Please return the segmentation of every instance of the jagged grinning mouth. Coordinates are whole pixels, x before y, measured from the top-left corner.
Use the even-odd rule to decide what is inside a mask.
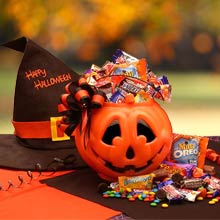
[[[112,170],[117,172],[122,173],[128,170],[132,170],[136,172],[139,172],[145,169],[151,164],[152,164],[152,160],[149,160],[146,165],[145,165],[141,167],[136,168],[134,165],[128,165],[122,168],[113,166],[111,163],[106,161],[105,166]]]
[[[99,156],[97,154],[92,148],[92,150],[95,155],[104,161],[105,165],[105,166],[114,171],[120,173],[124,173],[125,171],[132,170],[135,172],[139,172],[145,169],[150,166],[153,162],[153,160],[157,155],[161,153],[161,152],[164,147],[164,144],[157,153],[155,157],[154,157],[150,160],[148,160],[146,164],[143,166],[139,167],[135,167],[135,165],[127,165],[124,167],[117,167],[111,164],[113,163],[110,162],[105,160]]]

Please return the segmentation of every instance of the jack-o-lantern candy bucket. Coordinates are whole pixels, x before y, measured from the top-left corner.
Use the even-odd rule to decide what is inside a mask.
[[[126,104],[105,103],[102,108],[98,109],[92,110],[91,115],[91,122],[89,134],[85,132],[81,132],[79,127],[76,128],[75,133],[75,137],[76,145],[80,154],[85,161],[92,168],[98,173],[101,178],[110,181],[116,181],[118,176],[134,176],[148,173],[158,168],[169,152],[172,144],[172,128],[168,117],[164,110],[152,98],[149,101],[140,103]]]
[[[63,119],[66,124],[63,129],[70,135],[74,135],[76,146],[81,156],[88,165],[97,172],[100,177],[108,181],[116,181],[118,177],[123,175],[130,176],[140,175],[148,173],[158,168],[161,163],[166,157],[170,151],[173,138],[172,131],[172,127],[169,119],[166,113],[160,105],[150,97],[144,102],[136,103],[131,99],[124,103],[114,103],[102,101],[99,107],[91,108],[85,107],[80,110],[74,111],[71,115],[71,109],[76,109],[76,103],[73,102],[73,95],[80,103],[80,98],[85,104],[89,101],[94,103],[94,98],[97,102],[94,93],[90,101],[89,94],[84,90],[75,90],[75,94],[64,94],[61,99],[63,104],[61,111],[65,111],[69,117]],[[74,121],[78,113],[79,124]],[[65,106],[70,106],[64,110]],[[71,116],[73,120],[71,125]]]
[[[166,76],[158,77],[149,69],[147,69],[147,64],[145,59],[139,60],[118,49],[113,57],[113,62],[108,62],[101,68],[93,65],[91,69],[85,72],[78,82],[73,82],[65,87],[66,93],[61,96],[61,103],[59,111],[65,113],[61,125],[66,134],[74,136],[75,140],[76,146],[81,156],[88,165],[97,172],[100,177],[108,181],[117,181],[119,176],[134,176],[146,174],[151,172],[158,168],[164,159],[165,160],[171,148],[173,139],[172,128],[170,121],[166,113],[163,109],[153,98],[158,98],[164,100],[169,100],[171,88]]]

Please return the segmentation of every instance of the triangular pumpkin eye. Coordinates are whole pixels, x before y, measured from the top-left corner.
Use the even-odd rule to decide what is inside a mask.
[[[119,136],[121,136],[121,132],[119,122],[117,121],[113,121],[107,128],[103,136],[102,141],[107,144],[110,145],[112,145],[112,141],[114,137]]]
[[[149,142],[150,142],[154,140],[155,138],[155,136],[153,132],[150,128],[146,123],[145,121],[141,120],[139,120],[137,126],[137,133],[138,137],[140,135],[144,135],[146,138],[148,143]]]

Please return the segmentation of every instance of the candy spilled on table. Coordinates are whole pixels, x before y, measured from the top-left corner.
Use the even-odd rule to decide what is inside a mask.
[[[206,199],[209,204],[212,205],[217,204],[220,200],[220,179],[219,179],[204,172],[200,173],[200,177],[193,177],[193,171],[200,168],[193,166],[189,164],[182,164],[181,169],[177,169],[174,167],[179,165],[174,163],[170,165],[169,173],[166,168],[162,165],[159,169],[149,174],[144,176],[128,177],[119,177],[117,182],[111,183],[105,186],[108,188],[101,188],[101,183],[98,187],[98,191],[102,194],[103,198],[125,198],[131,201],[137,201],[149,202],[151,207],[155,207],[159,205],[163,208],[167,208],[169,204],[178,204],[184,201],[193,202],[200,201]],[[159,173],[159,177],[163,176],[163,179],[158,180],[157,175]]]
[[[123,183],[119,180],[123,178],[118,176],[118,182],[112,183],[108,186],[108,190],[101,192],[104,198],[115,198],[114,194],[117,193],[117,198],[126,198],[130,201],[140,201],[149,202],[151,207],[155,207],[159,206],[163,208],[168,208],[169,205],[173,205],[183,203],[182,201],[193,202],[206,200],[209,205],[214,205],[219,203],[220,199],[220,179],[214,176],[216,171],[214,166],[204,164],[206,158],[217,163],[219,155],[213,150],[207,148],[207,137],[192,136],[179,134],[174,134],[175,137],[173,141],[172,150],[168,157],[169,161],[163,161],[158,169],[144,176],[153,176],[147,179],[151,180],[146,183],[146,178],[138,177],[123,177],[126,181]],[[182,161],[174,160],[171,156],[177,148],[178,144],[177,140],[182,140],[191,150],[183,156],[183,152],[179,152],[182,156]],[[187,149],[183,146],[181,141],[178,143],[182,146],[179,148],[184,151]],[[123,186],[129,182],[129,187],[126,188]],[[195,153],[194,155],[189,155],[191,151]],[[137,185],[142,187],[138,189],[136,187]],[[147,185],[143,188],[143,184]],[[193,149],[196,149],[196,154]],[[188,159],[193,157],[193,160]]]

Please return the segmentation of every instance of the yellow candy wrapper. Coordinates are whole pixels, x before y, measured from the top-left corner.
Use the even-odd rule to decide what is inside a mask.
[[[152,173],[150,174],[143,175],[137,176],[128,177],[126,176],[122,176],[118,177],[119,187],[122,188],[140,189],[151,189],[152,187],[153,179],[155,176],[156,175]]]

